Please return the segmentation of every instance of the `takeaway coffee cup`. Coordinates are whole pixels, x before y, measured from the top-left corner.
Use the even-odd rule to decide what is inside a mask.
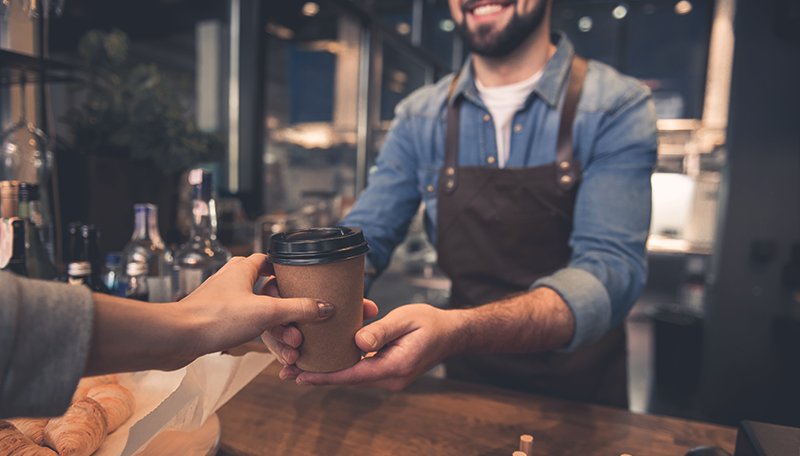
[[[361,359],[361,352],[355,343],[355,334],[363,325],[363,294],[364,254],[370,249],[360,229],[347,227],[324,227],[289,231],[273,235],[266,253],[268,261],[273,262],[280,295],[285,298],[310,298],[321,299],[333,305],[335,310],[331,317],[322,321],[297,325],[303,335],[303,342],[299,348],[300,355],[295,365],[303,370],[313,372],[331,372],[349,368]]]

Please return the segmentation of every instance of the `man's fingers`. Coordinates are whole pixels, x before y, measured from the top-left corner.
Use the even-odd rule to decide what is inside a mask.
[[[279,377],[283,380],[295,380],[302,371],[294,365],[284,365],[280,373],[279,372]]]
[[[395,391],[399,391],[405,388],[414,378],[399,373],[396,368],[397,362],[388,356],[373,356],[375,357],[364,358],[353,367],[335,373],[313,373],[301,371],[295,367],[286,371],[286,379],[294,377],[297,384],[318,386],[327,385],[347,385],[359,387],[372,387],[383,388]]]
[[[260,289],[258,294],[260,295],[276,297],[280,297],[279,289],[277,284],[277,280],[275,276],[271,276],[263,283]]]
[[[372,301],[364,298],[363,303],[364,307],[363,312],[363,319],[365,320],[373,318],[378,315],[378,308],[376,304]]]
[[[276,357],[280,363],[286,365],[295,363],[299,357],[299,350],[276,340],[264,332],[261,337],[262,340],[268,348]]]
[[[357,332],[355,337],[356,343],[364,352],[373,352],[379,350],[385,345],[406,334],[413,331],[413,322],[408,320],[402,321],[396,321],[391,313],[384,318],[364,327]]]
[[[267,334],[277,341],[285,344],[294,348],[299,347],[303,340],[302,333],[295,326],[286,324],[288,325],[281,325],[269,328],[266,332]]]

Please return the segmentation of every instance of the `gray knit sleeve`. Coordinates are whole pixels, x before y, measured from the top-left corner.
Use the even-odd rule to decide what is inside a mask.
[[[86,287],[22,278],[5,271],[0,271],[0,418],[22,416],[55,416],[64,414],[84,370],[87,359],[94,315],[92,292]]]

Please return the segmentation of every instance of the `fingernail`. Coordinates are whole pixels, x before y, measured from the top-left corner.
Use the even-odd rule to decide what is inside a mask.
[[[360,330],[359,334],[362,339],[367,343],[368,343],[370,347],[374,349],[377,343],[377,341],[374,335],[368,330],[365,329],[361,331]]]
[[[317,302],[319,309],[319,318],[324,319],[328,317],[333,314],[335,308],[329,303],[325,301],[319,300]]]
[[[294,346],[293,342],[292,344],[292,339],[291,335],[289,331],[288,331],[284,333],[282,337],[283,342],[287,344],[287,345]]]
[[[289,354],[291,353],[289,348],[283,348],[281,352],[281,353],[283,360],[284,363],[289,364]]]
[[[297,377],[296,380],[295,380],[297,385],[306,386],[312,385],[299,377]]]

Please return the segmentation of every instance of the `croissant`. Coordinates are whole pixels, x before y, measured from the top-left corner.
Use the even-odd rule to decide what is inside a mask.
[[[21,432],[11,422],[0,420],[0,455],[7,456],[59,456],[49,448],[39,446]]]
[[[107,432],[110,433],[115,430],[133,414],[135,406],[135,399],[130,390],[118,384],[105,384],[93,388],[88,392],[88,396],[98,402],[104,409],[107,415]]]
[[[56,450],[60,456],[87,456],[94,452],[101,444],[106,434],[107,423],[106,412],[98,402],[88,397],[84,397],[71,405],[63,416],[51,419],[45,427],[44,434],[46,445]]]
[[[114,384],[119,382],[116,374],[111,374],[109,375],[105,375],[81,378],[74,394],[71,402],[74,403],[78,400],[86,396],[89,390],[96,386],[104,384]]]
[[[50,418],[15,418],[8,421],[16,426],[16,428],[38,445],[44,445],[44,428]]]

